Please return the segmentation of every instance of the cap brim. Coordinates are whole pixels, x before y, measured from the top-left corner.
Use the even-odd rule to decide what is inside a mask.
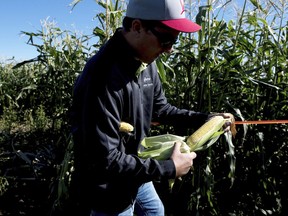
[[[185,18],[181,19],[167,20],[165,20],[160,21],[162,24],[168,27],[181,32],[190,33],[196,32],[200,30],[201,28],[201,26],[193,22],[192,21]]]

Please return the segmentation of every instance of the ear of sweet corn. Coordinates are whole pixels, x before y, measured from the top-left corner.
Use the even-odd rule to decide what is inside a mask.
[[[224,132],[222,128],[226,121],[222,116],[215,116],[203,125],[190,136],[188,137],[183,137],[170,134],[148,137],[144,138],[141,143],[145,150],[138,152],[139,157],[144,159],[151,158],[158,160],[166,160],[170,158],[174,149],[174,145],[176,141],[180,141],[182,144],[180,149],[182,153],[187,153],[189,152],[202,150],[206,149],[215,143],[218,139]],[[169,188],[172,189],[175,181],[174,179],[169,179]]]
[[[217,138],[224,132],[219,132],[222,128],[226,121],[222,116],[214,116],[208,121],[204,124],[190,136],[188,137],[186,141],[191,150],[191,151],[195,151],[200,150],[203,145],[209,140],[212,138]],[[213,139],[215,140],[214,142],[217,140]]]
[[[175,142],[178,141],[182,142],[181,149],[181,153],[203,150],[209,147],[214,143],[215,143],[220,136],[224,132],[222,128],[226,121],[222,116],[214,116],[208,121],[204,124],[189,137],[185,137],[169,134],[148,137],[144,138],[141,144],[144,148],[144,150],[138,152],[139,157],[146,159],[147,158],[153,158],[159,160],[164,160],[169,159],[173,151]]]
[[[126,122],[120,122],[119,129],[120,133],[121,132],[129,133],[134,131],[134,127],[130,124]]]

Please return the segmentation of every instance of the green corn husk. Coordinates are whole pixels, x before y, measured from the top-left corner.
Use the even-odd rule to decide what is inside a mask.
[[[144,138],[141,144],[142,144],[143,147],[148,148],[152,147],[156,144],[162,144],[166,142],[177,141],[185,141],[186,137],[179,136],[171,134],[163,134],[165,135],[160,135],[148,137]]]
[[[180,151],[183,152],[181,153],[190,152],[190,149],[188,145],[184,142],[185,138],[180,136],[169,134],[165,134],[167,135],[163,135],[148,137],[144,139],[143,139],[142,143],[141,143],[144,148],[144,150],[138,152],[139,157],[144,158],[142,159],[153,158],[159,160],[164,160],[169,159],[173,151],[174,145],[176,141],[177,141],[181,142],[181,146]]]
[[[166,141],[160,141],[163,135],[155,136],[144,138],[141,144],[144,148],[145,149],[141,151],[138,151],[138,155],[139,157],[144,159],[151,158],[158,160],[165,160],[169,159],[172,154],[174,147],[175,142],[178,141],[182,143],[180,150],[183,153],[188,153],[188,152],[204,150],[208,148],[215,143],[223,132],[223,131],[214,134],[208,142],[202,145],[198,145],[195,149],[191,150],[191,148],[187,145],[185,141],[186,137],[181,137],[181,139]],[[171,134],[167,134],[164,138],[171,138],[171,139],[175,138],[175,135]]]
[[[144,150],[138,152],[139,157],[145,159],[149,158],[153,158],[159,160],[165,160],[169,159],[173,151],[174,145],[176,141],[182,142],[181,149],[181,153],[196,151],[204,150],[208,148],[215,143],[218,139],[224,132],[222,128],[225,122],[224,118],[217,116],[218,120],[214,120],[210,121],[210,125],[211,127],[211,122],[215,122],[212,124],[216,124],[216,127],[214,127],[213,132],[210,131],[206,133],[203,130],[209,122],[205,123],[204,125],[190,136],[189,137],[185,136],[179,136],[171,134],[160,135],[156,136],[147,137],[142,140],[141,144],[144,148]],[[202,137],[195,143],[191,143],[191,138],[195,133],[199,136],[199,130]]]

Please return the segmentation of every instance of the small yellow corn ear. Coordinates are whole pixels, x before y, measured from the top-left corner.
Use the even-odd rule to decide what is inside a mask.
[[[214,134],[220,130],[225,123],[227,121],[221,116],[214,116],[208,121],[204,124],[190,136],[187,138],[186,142],[192,151],[194,151],[198,148],[205,144]]]
[[[120,122],[119,131],[122,132],[129,133],[134,131],[134,127],[130,124],[126,122]]]

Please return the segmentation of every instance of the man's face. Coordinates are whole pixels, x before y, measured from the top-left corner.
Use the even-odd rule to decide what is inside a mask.
[[[179,32],[175,30],[171,29],[165,28],[159,25],[157,25],[152,27],[146,28],[148,27],[141,26],[140,35],[141,33],[140,38],[137,48],[138,58],[142,61],[146,63],[150,63],[154,61],[158,56],[165,52],[169,53],[172,51],[172,47],[174,43],[176,43],[177,38],[179,34]]]

